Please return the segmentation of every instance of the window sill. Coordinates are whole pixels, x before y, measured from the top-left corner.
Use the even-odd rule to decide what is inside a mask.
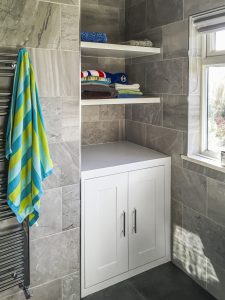
[[[188,155],[190,156],[181,155],[181,158],[184,160],[201,165],[201,166],[213,169],[214,170],[216,170],[220,172],[225,173],[225,167],[222,167],[220,161],[215,159],[212,159],[198,155]]]

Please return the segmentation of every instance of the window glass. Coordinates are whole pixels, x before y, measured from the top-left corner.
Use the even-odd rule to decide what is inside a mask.
[[[214,50],[218,51],[222,51],[225,50],[225,30],[221,30],[221,31],[216,32],[216,43],[215,47],[216,49]]]
[[[208,144],[208,150],[214,151],[218,151],[225,150],[225,67],[217,66],[213,66],[208,68],[208,113],[207,111],[208,119],[208,138],[207,136]]]

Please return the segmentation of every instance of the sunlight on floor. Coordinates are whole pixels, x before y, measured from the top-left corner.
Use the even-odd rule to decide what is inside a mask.
[[[204,246],[199,236],[180,227],[176,225],[173,232],[173,257],[174,261],[192,277],[194,278],[202,284],[205,285],[207,281],[207,272],[208,274],[208,283],[210,279],[210,281],[216,283],[220,283],[214,268],[209,258],[205,255],[204,250]]]

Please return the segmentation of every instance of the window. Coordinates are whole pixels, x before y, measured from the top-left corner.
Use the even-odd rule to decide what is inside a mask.
[[[225,150],[225,29],[211,33],[204,34],[202,37],[206,45],[203,55],[202,64],[202,96],[201,94],[202,102],[202,115],[201,130],[202,140],[201,151],[204,155],[216,158],[220,158],[220,152]]]

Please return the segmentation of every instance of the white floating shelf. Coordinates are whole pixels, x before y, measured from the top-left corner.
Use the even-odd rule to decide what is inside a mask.
[[[100,43],[85,42],[81,42],[81,52],[83,56],[105,57],[127,58],[131,58],[140,57],[158,54],[161,52],[160,48],[150,47],[144,47],[125,45],[116,44]]]
[[[85,100],[81,100],[81,105],[84,106],[103,105],[110,105],[129,104],[147,104],[160,103],[160,98],[158,97],[147,98],[142,97],[144,98],[122,98],[104,99],[95,99]]]

